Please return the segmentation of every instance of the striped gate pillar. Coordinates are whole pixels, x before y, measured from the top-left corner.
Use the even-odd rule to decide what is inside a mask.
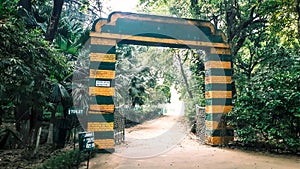
[[[116,40],[107,39],[95,37],[91,37],[90,42],[90,63],[89,88],[90,104],[88,113],[87,126],[87,131],[93,131],[94,133],[95,144],[98,149],[110,152],[114,152],[114,103],[113,98],[115,89],[114,88],[115,69],[116,57]]]
[[[232,110],[232,89],[231,85],[232,75],[232,62],[229,48],[211,48],[208,50],[206,50],[205,69],[206,73],[205,82],[205,88],[206,110],[206,141],[208,144],[217,145],[227,144],[233,140],[233,129],[227,126],[224,118],[226,114]]]

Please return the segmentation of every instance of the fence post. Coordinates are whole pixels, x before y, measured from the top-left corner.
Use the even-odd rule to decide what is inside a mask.
[[[201,107],[198,105],[196,105],[196,134],[199,139],[200,143],[203,144],[205,143],[206,137],[205,130],[206,132],[205,116],[206,112],[205,114],[205,107]]]

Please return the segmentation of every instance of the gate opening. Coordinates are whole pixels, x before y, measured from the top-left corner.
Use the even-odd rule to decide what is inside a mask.
[[[230,52],[230,46],[226,43],[226,39],[223,33],[215,28],[210,22],[200,20],[184,19],[160,16],[115,12],[109,15],[108,19],[100,19],[95,21],[92,32],[90,34],[91,39],[90,44],[91,49],[90,54],[90,79],[89,86],[90,104],[88,114],[87,131],[94,131],[95,143],[99,150],[103,150],[113,152],[115,144],[115,134],[114,129],[115,113],[116,109],[113,98],[115,91],[114,79],[116,74],[115,70],[116,56],[116,44],[133,44],[149,46],[158,46],[176,48],[199,49],[204,50],[206,54],[205,63],[205,100],[206,104],[205,109],[206,114],[205,117],[206,128],[205,135],[205,143],[213,145],[227,144],[233,137],[233,129],[226,127],[224,119],[224,115],[232,110],[232,90],[231,86],[232,70],[232,62]]]

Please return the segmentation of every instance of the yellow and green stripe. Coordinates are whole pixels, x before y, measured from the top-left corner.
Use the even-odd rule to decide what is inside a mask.
[[[89,110],[87,116],[87,131],[94,131],[95,143],[99,149],[106,150],[112,152],[114,151],[114,103],[113,98],[115,90],[114,87],[115,72],[116,54],[116,40],[105,38],[91,37],[90,59],[89,82],[89,87],[90,105]],[[96,81],[104,81],[108,82],[109,86],[96,86]]]
[[[212,49],[206,51],[205,68],[205,90],[206,112],[206,139],[207,143],[214,145],[225,144],[232,140],[234,135],[233,130],[228,128],[224,122],[223,117],[232,110],[232,64],[229,49],[217,48]]]

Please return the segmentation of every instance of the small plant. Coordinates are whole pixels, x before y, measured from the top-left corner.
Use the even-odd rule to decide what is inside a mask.
[[[54,156],[47,160],[39,166],[35,168],[37,169],[63,169],[70,168],[68,169],[74,168],[79,164],[82,162],[87,160],[88,156],[88,152],[80,152],[77,148],[76,150],[72,150],[67,152],[65,152],[56,156]],[[91,153],[91,157],[94,157],[95,153],[93,150]],[[77,156],[81,155],[80,156],[80,157]]]

